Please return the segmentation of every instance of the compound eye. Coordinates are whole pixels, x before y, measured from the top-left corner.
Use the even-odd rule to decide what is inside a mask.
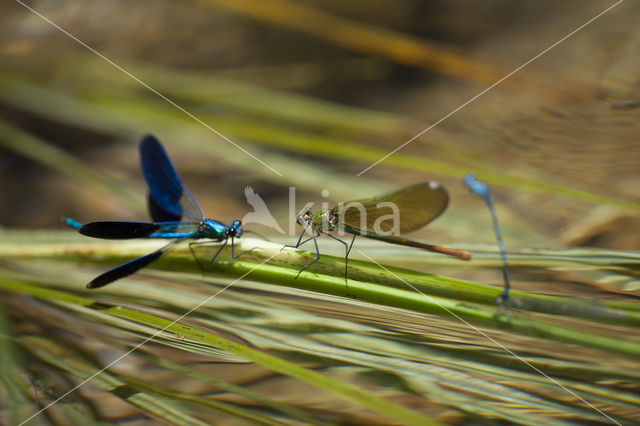
[[[240,237],[242,234],[242,228],[241,223],[239,220],[235,220],[227,230],[227,236],[232,237]]]

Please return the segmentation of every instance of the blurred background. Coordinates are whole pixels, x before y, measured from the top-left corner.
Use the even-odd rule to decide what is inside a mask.
[[[9,228],[61,228],[60,215],[82,220],[145,219],[145,184],[140,171],[137,145],[142,135],[153,134],[163,142],[180,173],[209,216],[228,223],[252,210],[243,196],[247,185],[264,198],[283,230],[290,230],[289,187],[296,187],[296,211],[309,201],[326,201],[320,191],[328,189],[330,205],[427,180],[439,180],[450,190],[450,208],[442,218],[412,236],[436,242],[494,243],[486,206],[460,185],[461,176],[472,170],[493,186],[508,246],[551,247],[569,244],[624,249],[640,249],[638,213],[640,194],[638,119],[640,111],[640,35],[636,18],[640,5],[624,2],[361,175],[361,172],[613,4],[600,1],[537,2],[481,1],[304,1],[210,0],[179,2],[59,0],[27,2],[61,30],[15,1],[2,2],[0,34],[0,225]],[[271,170],[211,131],[209,125],[275,170]],[[194,116],[196,120],[161,97],[158,92]],[[271,231],[254,224],[253,229],[273,236]]]
[[[407,424],[400,412],[390,413],[371,398],[379,397],[426,419],[459,424],[541,424],[565,422],[638,424],[639,418],[638,251],[640,247],[640,53],[639,2],[621,2],[598,18],[614,1],[401,0],[389,1],[200,0],[196,1],[88,0],[0,1],[0,242],[0,337],[0,424],[19,424],[59,397],[65,397],[28,424],[167,424]],[[408,295],[393,306],[358,298],[358,284],[326,293],[304,290],[319,277],[314,269],[297,280],[249,277],[236,283],[220,264],[201,275],[187,251],[162,258],[167,271],[148,268],[100,291],[86,290],[85,283],[129,257],[125,244],[86,239],[62,225],[62,215],[82,221],[148,219],[137,143],[147,133],[157,136],[208,216],[228,224],[253,210],[244,193],[249,186],[262,197],[282,229],[295,234],[294,214],[308,202],[335,204],[430,180],[440,181],[451,194],[447,212],[410,237],[445,246],[468,245],[475,255],[472,263],[389,245],[355,242],[380,262],[428,273],[408,275],[436,282],[422,291],[464,314],[474,328],[436,307],[412,310],[412,296],[371,266],[372,276]],[[502,286],[501,263],[495,253],[495,237],[486,205],[462,186],[462,177],[471,170],[491,185],[510,256],[513,286],[528,305],[515,304],[513,316],[498,316],[493,294]],[[162,333],[75,393],[74,387],[160,328],[155,317],[173,320],[188,311],[178,333]],[[275,356],[279,363],[254,360],[241,351],[220,353],[216,335]],[[245,227],[291,245],[296,238],[256,224]],[[277,367],[286,361],[319,377],[306,378]],[[319,250],[342,256],[343,248],[324,239]],[[346,382],[365,395],[359,401],[338,386]],[[474,281],[454,288],[450,276]],[[601,249],[539,251],[581,246]],[[190,312],[207,295],[210,302]],[[285,257],[283,271],[294,275]]]

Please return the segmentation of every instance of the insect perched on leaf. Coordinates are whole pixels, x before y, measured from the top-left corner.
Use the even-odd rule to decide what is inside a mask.
[[[201,244],[208,244],[212,241],[223,242],[211,260],[212,264],[231,238],[232,257],[236,258],[246,252],[235,255],[234,240],[241,237],[243,233],[241,222],[237,220],[229,226],[215,220],[206,218],[199,204],[189,189],[185,186],[160,142],[154,136],[146,136],[140,143],[141,164],[144,176],[149,188],[148,203],[153,222],[103,221],[84,224],[67,217],[65,222],[78,230],[81,234],[95,238],[114,239],[153,238],[172,239],[172,241],[157,250],[128,262],[106,272],[92,280],[86,287],[97,288],[132,274],[153,262],[182,241],[207,239],[207,241],[190,241],[189,248],[201,269],[192,247]]]
[[[463,179],[463,184],[473,193],[484,199],[491,213],[495,233],[503,264],[503,275],[504,283],[503,292],[496,299],[497,303],[501,305],[501,308],[505,308],[508,304],[510,292],[509,265],[508,265],[506,249],[503,241],[500,227],[492,195],[488,185],[484,182],[477,179],[474,173],[468,173]]]
[[[331,209],[323,210],[314,214],[310,211],[296,217],[296,221],[302,226],[303,230],[295,246],[287,246],[296,248],[313,239],[317,257],[299,271],[297,277],[320,258],[316,236],[325,235],[338,241],[345,246],[345,281],[347,277],[347,266],[348,256],[356,236],[361,236],[389,243],[413,247],[448,255],[464,260],[470,260],[471,254],[467,251],[448,248],[407,239],[394,234],[410,232],[421,228],[439,216],[447,207],[449,198],[446,189],[437,182],[423,182],[381,196],[348,202]],[[350,245],[329,233],[333,231],[343,231],[354,235]],[[307,230],[312,236],[302,241]]]

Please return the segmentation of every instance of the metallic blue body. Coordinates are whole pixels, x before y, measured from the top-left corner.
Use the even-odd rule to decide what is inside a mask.
[[[153,222],[136,222],[106,221],[83,224],[71,218],[65,218],[65,223],[78,230],[81,234],[95,238],[112,239],[159,238],[173,240],[160,249],[119,266],[98,276],[87,285],[88,288],[97,288],[134,273],[156,260],[181,241],[206,239],[215,242],[223,242],[215,256],[211,259],[212,263],[230,238],[234,257],[234,239],[242,237],[242,226],[240,221],[236,220],[229,226],[214,220],[206,218],[200,206],[189,190],[184,184],[159,141],[152,136],[147,136],[141,141],[140,150],[143,173],[149,189],[148,199],[150,212]],[[195,255],[191,246],[195,244],[205,244],[209,241],[189,243],[191,253]],[[187,221],[182,221],[183,217],[187,217]]]
[[[229,236],[229,230],[235,225],[237,221],[230,227],[220,222],[210,219],[204,219],[201,223],[178,222],[161,222],[156,224],[160,226],[160,231],[150,234],[148,238],[157,238],[174,239],[178,238],[185,239],[201,239],[205,238],[217,241],[221,241],[226,240]],[[240,231],[240,235],[236,232],[236,237],[240,236],[242,232]],[[175,232],[180,229],[185,229],[181,232]],[[166,229],[169,232],[161,232]],[[193,230],[188,230],[190,228]]]
[[[82,223],[75,220],[67,217],[68,218],[63,218],[66,224],[76,229],[80,229],[83,225]]]

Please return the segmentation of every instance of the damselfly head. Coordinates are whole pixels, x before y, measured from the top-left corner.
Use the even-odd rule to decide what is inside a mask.
[[[323,212],[323,216],[329,224],[330,230],[333,230],[337,228],[339,224],[339,217],[337,216],[333,210],[326,210]]]
[[[304,214],[297,215],[296,217],[296,221],[299,225],[304,226],[310,223],[312,218],[312,214],[311,210],[307,210]]]
[[[241,221],[239,220],[235,220],[229,228],[228,232],[228,236],[232,237],[233,238],[240,238],[242,235],[242,228]]]

